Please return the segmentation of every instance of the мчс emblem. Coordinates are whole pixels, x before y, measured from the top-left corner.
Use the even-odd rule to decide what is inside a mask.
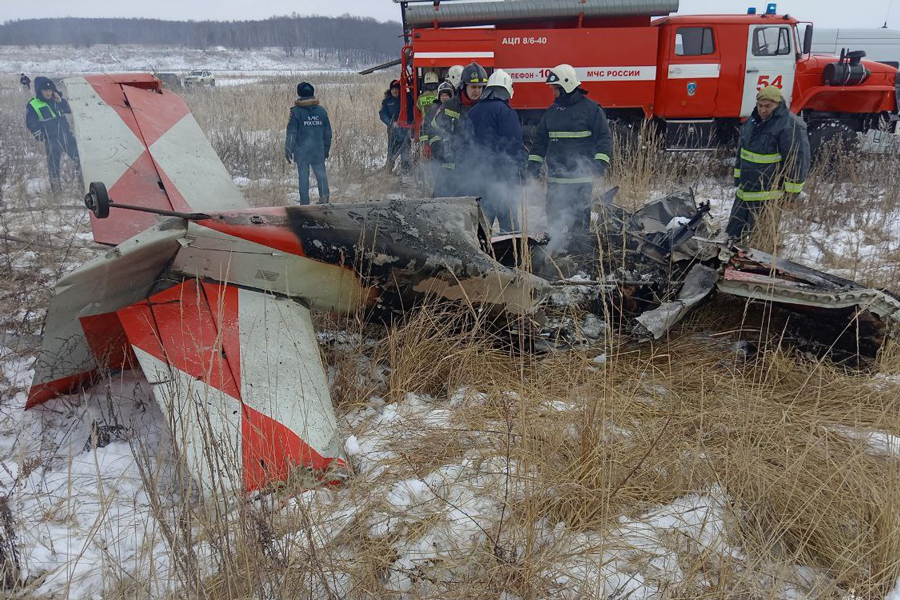
[[[697,90],[697,83],[694,81],[692,81],[687,84],[687,92],[689,96],[693,96],[696,94]]]

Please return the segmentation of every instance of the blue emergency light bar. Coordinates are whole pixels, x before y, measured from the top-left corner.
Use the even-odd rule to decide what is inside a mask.
[[[747,14],[749,15],[753,15],[757,14],[757,11],[755,7],[750,7],[749,9],[748,7]]]
[[[766,10],[766,14],[772,15],[777,14],[777,4],[775,3],[769,3]]]

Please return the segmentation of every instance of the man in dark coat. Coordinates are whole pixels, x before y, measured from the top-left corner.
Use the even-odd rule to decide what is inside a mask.
[[[31,80],[25,73],[21,73],[20,80],[19,80],[21,85],[27,90],[30,90]]]
[[[399,154],[401,161],[401,169],[406,169],[409,163],[410,138],[408,129],[402,126],[400,121],[401,107],[401,86],[399,80],[393,80],[386,92],[379,111],[379,118],[387,127],[388,152],[386,164],[389,170],[393,169],[394,163]],[[407,124],[411,122],[413,114],[413,104],[411,96],[407,96]]]
[[[453,97],[455,93],[455,89],[450,82],[445,81],[440,84],[437,90],[437,96],[433,104],[424,111],[421,125],[419,138],[422,143],[429,147],[429,157],[430,155],[430,146],[431,126],[436,115],[441,105]]]
[[[552,236],[560,237],[561,241],[554,243],[554,247],[561,251],[573,250],[578,244],[589,236],[593,186],[595,178],[601,179],[609,165],[612,155],[612,137],[604,110],[587,96],[587,92],[581,88],[575,69],[571,65],[563,64],[551,69],[546,82],[552,87],[556,100],[547,110],[538,125],[528,162],[528,175],[537,180],[542,166],[546,160],[548,175],[546,210],[548,218],[548,229]]]
[[[737,239],[752,230],[760,213],[769,202],[801,193],[810,167],[810,150],[806,126],[800,118],[792,114],[783,100],[781,90],[773,85],[760,90],[757,96],[757,107],[743,125],[734,171],[736,194],[726,232],[730,239]]]
[[[471,180],[457,161],[461,163],[467,143],[460,121],[479,100],[488,79],[485,69],[474,61],[463,69],[457,91],[457,95],[443,103],[436,113],[431,125],[430,142],[433,156],[439,166],[436,176],[433,197],[442,197],[461,196],[473,192],[468,184]]]
[[[300,205],[310,205],[309,184],[309,172],[311,168],[316,177],[320,204],[329,202],[330,194],[326,171],[325,162],[329,155],[332,139],[332,131],[327,112],[314,96],[314,87],[305,81],[296,86],[298,97],[290,111],[290,118],[286,128],[285,157],[288,162],[295,161],[297,166],[299,179]]]
[[[463,119],[465,131],[471,140],[471,146],[463,162],[467,176],[472,179],[474,193],[482,198],[482,208],[491,225],[497,219],[501,231],[506,232],[514,231],[518,225],[517,216],[521,191],[521,170],[525,160],[523,131],[517,112],[508,105],[513,95],[513,83],[510,75],[498,68],[490,76],[486,87],[477,104],[471,108]]]
[[[439,86],[437,90],[437,96],[433,105],[424,112],[420,129],[419,138],[422,144],[421,151],[421,156],[427,163],[427,170],[432,187],[437,171],[440,167],[432,160],[431,137],[431,125],[442,103],[448,100],[454,96],[455,89],[449,81],[444,81]]]
[[[25,122],[26,126],[34,138],[43,143],[47,158],[51,190],[55,193],[60,192],[60,171],[62,154],[67,154],[75,164],[75,168],[80,177],[79,157],[76,142],[65,115],[72,113],[69,105],[52,81],[45,77],[35,77],[35,97],[26,105]]]

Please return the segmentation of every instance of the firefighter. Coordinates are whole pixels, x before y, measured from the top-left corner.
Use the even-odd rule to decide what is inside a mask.
[[[430,142],[433,156],[440,166],[436,173],[433,197],[444,197],[465,195],[468,189],[466,174],[457,168],[457,161],[462,159],[462,152],[465,145],[464,134],[460,125],[460,120],[479,99],[488,79],[485,69],[480,65],[474,62],[466,66],[461,73],[456,96],[443,103],[436,113],[431,126]]]
[[[430,141],[431,124],[436,114],[442,103],[447,101],[454,96],[454,87],[448,81],[444,81],[439,86],[437,90],[437,97],[431,107],[424,113],[420,130],[420,141],[422,142],[421,153],[423,158],[427,161],[426,166],[426,172],[429,179],[429,184],[433,185],[437,171],[440,167],[436,165],[432,159],[432,153]]]
[[[430,135],[431,125],[442,103],[446,102],[454,96],[455,89],[449,81],[444,81],[439,86],[437,90],[437,96],[431,106],[426,108],[423,114],[422,125],[420,129],[420,141],[428,148],[427,157],[430,157]]]
[[[423,81],[423,90],[417,100],[417,106],[421,113],[425,113],[437,100],[439,81],[438,75],[434,71],[430,71],[425,74]]]
[[[31,80],[25,73],[21,73],[20,80],[19,80],[21,85],[23,86],[26,91],[30,90]]]
[[[576,236],[584,242],[589,236],[593,185],[595,178],[601,178],[610,164],[612,153],[612,137],[604,110],[587,96],[587,92],[581,87],[574,68],[566,63],[552,68],[546,81],[553,90],[555,101],[547,110],[539,123],[527,165],[528,176],[533,179],[539,178],[542,165],[546,161],[548,176],[546,211],[548,218],[548,230],[557,235],[563,236],[556,248],[565,251],[576,246]]]
[[[387,126],[388,152],[386,166],[391,170],[398,155],[401,159],[401,168],[405,169],[409,162],[409,133],[407,129],[401,126],[400,120],[401,106],[401,85],[399,80],[393,80],[385,93],[379,113],[379,118]],[[412,108],[411,95],[407,96],[407,123],[412,115]]]
[[[297,87],[298,97],[290,111],[290,117],[286,128],[285,157],[288,163],[295,162],[298,170],[300,201],[301,205],[310,205],[309,184],[309,173],[311,168],[316,177],[320,204],[329,202],[330,194],[325,161],[329,157],[332,138],[332,130],[327,112],[315,96],[314,86],[307,82],[301,82]]]
[[[521,170],[525,160],[523,131],[517,112],[508,105],[514,93],[511,75],[498,68],[490,76],[484,92],[476,105],[472,107],[463,120],[472,143],[470,152],[466,152],[466,172],[475,182],[474,193],[482,198],[482,207],[491,226],[497,218],[501,232],[515,231],[518,223],[517,212],[517,200],[521,186]]]
[[[459,87],[460,80],[464,67],[461,65],[454,65],[449,68],[447,78],[444,80],[448,82],[456,89]]]
[[[781,199],[786,193],[790,198],[802,191],[810,167],[810,150],[806,126],[800,118],[790,112],[778,87],[768,86],[758,92],[756,108],[744,124],[741,131],[739,147],[735,163],[734,177],[737,190],[726,232],[730,239],[737,239],[752,230],[760,213],[767,205],[768,201]]]
[[[81,176],[78,151],[75,139],[72,133],[65,115],[71,113],[70,106],[51,80],[45,77],[36,77],[34,83],[35,95],[26,106],[25,124],[34,138],[43,143],[47,157],[51,190],[55,193],[60,192],[60,170],[62,154],[67,154],[74,163],[79,180]]]

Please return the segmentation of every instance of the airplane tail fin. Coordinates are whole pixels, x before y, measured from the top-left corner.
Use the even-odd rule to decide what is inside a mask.
[[[248,208],[247,204],[186,105],[179,96],[163,88],[158,80],[150,74],[112,75],[103,74],[65,79],[67,95],[74,119],[76,139],[85,187],[94,181],[104,183],[113,202],[181,212],[204,212]],[[91,217],[94,239],[99,243],[116,245],[155,225],[159,218],[153,214],[114,209],[106,219]]]

